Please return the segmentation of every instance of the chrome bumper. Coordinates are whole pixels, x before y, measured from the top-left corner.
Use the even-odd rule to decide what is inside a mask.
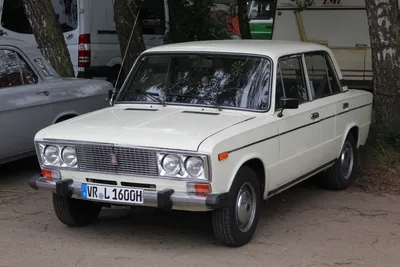
[[[137,206],[156,207],[161,209],[170,210],[203,211],[208,211],[224,207],[227,205],[228,195],[227,193],[221,194],[211,194],[207,196],[198,196],[186,193],[176,192],[172,189],[167,189],[159,191],[144,189],[144,204],[132,204],[132,206]],[[82,183],[73,181],[72,179],[65,179],[52,181],[46,180],[40,175],[36,175],[29,180],[29,184],[31,188],[38,190],[39,188],[51,190],[56,193],[64,196],[82,199],[81,187]],[[126,203],[112,202],[108,202],[103,200],[97,202],[125,205],[131,205]],[[98,200],[88,200],[91,201],[96,201]]]

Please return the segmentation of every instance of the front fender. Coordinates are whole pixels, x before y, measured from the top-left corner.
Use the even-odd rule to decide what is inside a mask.
[[[236,159],[230,174],[229,177],[227,190],[230,191],[231,186],[234,180],[236,175],[241,167],[247,162],[255,159],[260,160],[263,165],[264,169],[264,178],[265,176],[264,183],[265,185],[263,195],[265,199],[266,196],[268,191],[269,185],[268,180],[269,182],[268,175],[268,170],[265,163],[262,159],[262,156],[257,153],[248,153],[240,155],[237,159]]]

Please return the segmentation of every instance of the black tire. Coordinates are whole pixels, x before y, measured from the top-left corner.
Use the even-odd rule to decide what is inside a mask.
[[[333,166],[326,170],[323,176],[323,184],[327,189],[334,190],[343,190],[349,187],[355,182],[356,178],[355,172],[356,172],[358,165],[358,153],[354,136],[350,133],[347,137],[344,143],[339,157]],[[352,160],[352,164],[351,169],[345,176],[342,171],[342,167],[343,163],[341,159],[345,149],[351,149],[353,152],[347,152],[347,154],[351,153]]]
[[[53,207],[56,215],[59,220],[64,224],[71,227],[77,227],[84,226],[88,225],[92,223],[97,219],[100,212],[102,208],[102,205],[98,203],[76,199],[69,197],[62,196],[55,193],[53,193]]]
[[[231,187],[227,207],[215,210],[212,213],[212,222],[215,235],[218,240],[223,244],[232,247],[239,247],[247,244],[252,238],[256,229],[259,217],[261,193],[260,185],[255,171],[246,166],[240,169],[237,174]],[[252,221],[246,229],[241,230],[237,221],[236,208],[236,204],[240,189],[244,186],[247,186],[252,185],[254,191],[252,204],[255,209]]]

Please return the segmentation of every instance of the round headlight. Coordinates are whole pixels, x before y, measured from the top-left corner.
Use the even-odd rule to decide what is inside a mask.
[[[186,160],[185,165],[186,170],[190,176],[191,175],[193,177],[197,177],[201,176],[204,172],[204,163],[202,159],[198,157],[191,157]]]
[[[47,162],[51,164],[58,164],[60,160],[59,154],[59,150],[58,147],[49,145],[51,146],[47,146],[44,151],[44,157]]]
[[[75,148],[71,147],[65,147],[62,151],[61,157],[62,155],[62,161],[63,159],[64,163],[71,167],[76,165],[77,163],[77,157]]]
[[[163,158],[162,162],[162,166],[165,171],[168,175],[176,175],[180,170],[180,160],[178,156],[174,155],[167,155]]]

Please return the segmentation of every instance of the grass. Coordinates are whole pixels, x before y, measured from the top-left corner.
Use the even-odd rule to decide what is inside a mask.
[[[358,178],[353,187],[353,189],[381,195],[384,194],[393,194],[400,195],[400,131],[395,132],[384,136],[379,136],[372,134],[371,135],[366,145],[365,160],[358,172]]]

